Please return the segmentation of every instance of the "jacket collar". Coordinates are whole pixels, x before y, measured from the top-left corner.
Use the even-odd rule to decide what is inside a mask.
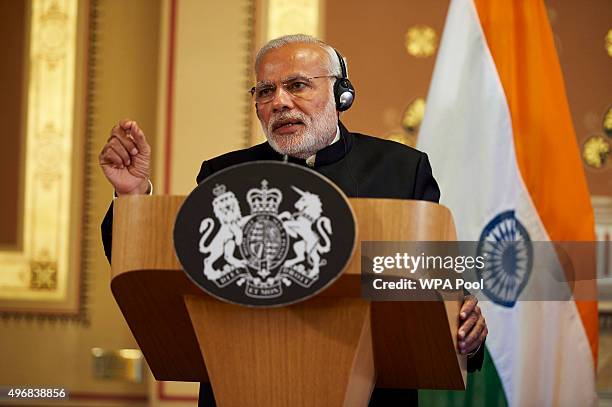
[[[338,124],[340,132],[340,140],[318,151],[314,163],[314,168],[317,168],[331,164],[341,160],[350,152],[353,146],[353,136],[339,120]],[[265,144],[271,159],[279,160],[283,160],[284,156],[275,152],[267,142]],[[293,157],[288,157],[288,162],[306,166],[306,160]]]

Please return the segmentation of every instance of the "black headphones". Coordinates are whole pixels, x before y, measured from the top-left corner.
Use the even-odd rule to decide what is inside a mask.
[[[342,77],[336,79],[334,86],[334,94],[337,111],[346,111],[352,106],[355,96],[355,89],[348,78],[346,66],[343,58],[339,52],[335,49],[334,49],[340,64]]]

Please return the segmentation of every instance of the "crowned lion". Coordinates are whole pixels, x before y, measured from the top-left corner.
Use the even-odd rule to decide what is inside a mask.
[[[216,280],[221,276],[222,272],[214,268],[214,263],[223,255],[226,262],[234,268],[244,267],[247,261],[239,259],[234,256],[236,245],[241,245],[243,236],[242,228],[250,216],[242,217],[239,202],[232,191],[225,192],[225,186],[221,185],[214,188],[214,194],[217,195],[213,202],[213,210],[216,217],[220,223],[220,227],[217,233],[212,239],[209,244],[205,244],[214,228],[214,222],[212,218],[205,218],[200,225],[199,231],[202,235],[199,242],[199,252],[205,254],[210,254],[203,260],[204,268],[204,274],[210,280]]]

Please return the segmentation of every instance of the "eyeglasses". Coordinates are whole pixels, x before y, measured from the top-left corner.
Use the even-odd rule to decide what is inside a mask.
[[[284,90],[294,97],[304,99],[309,99],[313,97],[317,89],[313,81],[314,79],[325,78],[336,78],[336,76],[330,75],[321,76],[307,77],[297,76],[288,78],[280,82],[281,85]],[[263,103],[267,103],[273,100],[276,94],[277,84],[273,82],[262,82],[251,88],[250,92],[255,102],[262,104]]]

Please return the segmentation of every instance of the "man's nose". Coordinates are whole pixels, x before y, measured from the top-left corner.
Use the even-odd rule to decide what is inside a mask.
[[[270,102],[274,112],[293,108],[293,99],[291,94],[282,86],[278,86],[276,90],[273,98],[271,102]]]

